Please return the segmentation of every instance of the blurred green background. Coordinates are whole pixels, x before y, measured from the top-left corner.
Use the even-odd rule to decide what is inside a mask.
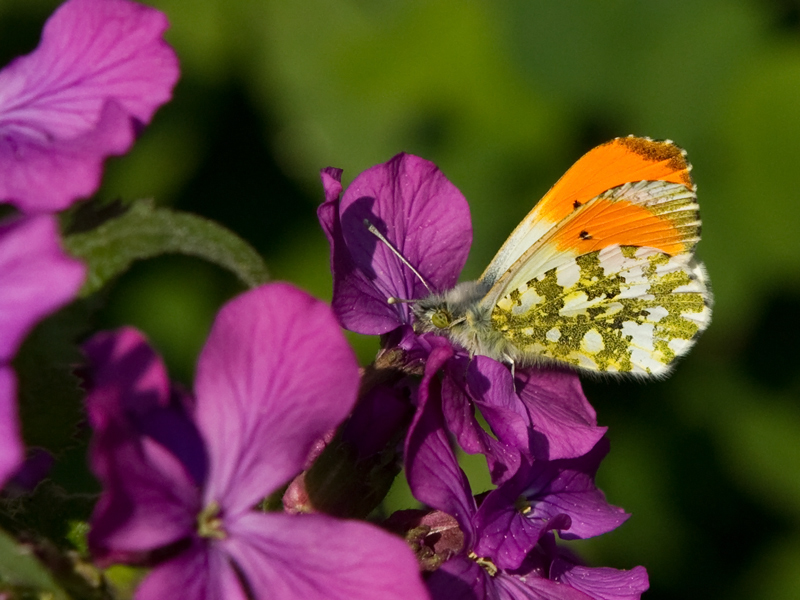
[[[800,334],[800,3],[792,0],[553,1],[429,0],[152,0],[172,21],[167,37],[180,55],[183,73],[172,103],[163,108],[129,155],[109,161],[101,196],[107,199],[153,196],[158,203],[205,215],[230,227],[263,253],[274,277],[293,282],[326,299],[331,293],[327,245],[316,223],[315,208],[323,197],[317,173],[322,166],[342,167],[346,184],[362,170],[405,150],[435,161],[470,200],[476,238],[463,278],[475,278],[530,207],[584,151],[612,137],[630,134],[672,139],[690,152],[705,226],[697,255],[707,264],[716,298],[713,325],[667,381],[646,383],[602,379],[585,381],[585,389],[611,439],[612,451],[601,468],[599,480],[609,499],[634,515],[619,531],[579,545],[590,563],[624,568],[645,564],[652,580],[647,599],[728,598],[797,599],[800,595],[800,376],[795,364]],[[219,304],[241,289],[232,276],[194,259],[168,257],[139,264],[110,288],[100,326],[131,323],[146,331],[180,380],[191,383],[193,364]],[[43,21],[59,2],[52,0],[1,0],[0,5],[0,65],[36,46]],[[357,340],[364,363],[378,347],[374,340]]]

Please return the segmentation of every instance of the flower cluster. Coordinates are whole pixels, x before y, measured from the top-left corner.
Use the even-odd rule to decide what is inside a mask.
[[[16,380],[9,364],[23,339],[39,320],[74,298],[84,278],[84,266],[64,253],[60,246],[57,221],[51,214],[94,192],[99,185],[102,163],[107,156],[128,151],[139,128],[150,121],[155,110],[169,98],[178,75],[177,58],[161,37],[168,24],[162,13],[126,0],[69,0],[52,15],[45,27],[37,50],[16,60],[0,71],[0,202],[9,203],[21,212],[0,222],[0,411],[1,415],[0,482],[4,481],[19,467],[23,454],[16,409]]]
[[[190,392],[171,382],[164,364],[139,331],[129,328],[93,334],[82,345],[86,416],[92,431],[87,463],[103,487],[88,523],[87,556],[99,570],[118,562],[151,569],[135,591],[135,598],[427,599],[439,600],[528,599],[634,600],[649,586],[645,569],[588,568],[556,541],[596,536],[617,528],[629,515],[609,504],[593,480],[609,445],[575,373],[553,369],[509,367],[485,356],[472,356],[439,335],[414,332],[414,312],[409,302],[455,285],[468,253],[472,234],[467,201],[430,161],[402,154],[362,174],[343,192],[340,169],[322,170],[325,199],[317,214],[331,246],[334,293],[332,308],[287,284],[257,285],[221,307],[198,361],[194,387]],[[35,324],[77,297],[88,267],[64,251],[56,213],[95,193],[106,157],[126,153],[158,108],[170,98],[179,73],[177,57],[162,37],[169,23],[161,12],[129,0],[68,0],[49,18],[37,49],[0,70],[0,197],[11,215],[0,221],[0,487],[24,465],[13,358]],[[381,526],[366,521],[402,465],[414,496],[428,508],[393,515]],[[495,489],[475,497],[455,458],[452,439],[467,453],[485,455]],[[339,325],[356,332],[383,336],[383,346],[374,364],[360,371]],[[78,570],[66,577],[81,598]],[[66,552],[54,573],[63,575]]]
[[[199,362],[194,395],[171,386],[164,366],[139,332],[129,328],[94,335],[83,347],[87,360],[86,407],[94,435],[88,459],[104,490],[94,509],[88,543],[95,562],[100,567],[121,562],[155,567],[136,592],[137,598],[427,598],[415,558],[403,540],[370,524],[318,515],[286,515],[256,508],[305,466],[313,446],[347,416],[355,402],[359,379],[357,364],[329,307],[292,287],[278,284],[258,287],[222,308]],[[179,73],[175,54],[162,37],[169,23],[161,12],[128,0],[68,0],[47,21],[39,48],[0,71],[0,199],[22,212],[0,224],[0,430],[0,485],[21,465],[23,452],[16,409],[14,375],[8,363],[35,322],[74,298],[85,276],[85,266],[62,251],[54,213],[97,190],[105,157],[125,153],[159,106],[169,99]]]
[[[415,497],[433,509],[451,516],[461,533],[457,543],[435,547],[443,527],[424,529],[431,534],[418,540],[418,546],[439,557],[428,582],[434,598],[638,598],[648,586],[646,572],[641,566],[628,572],[580,567],[552,541],[555,532],[564,540],[596,536],[616,528],[629,517],[620,509],[609,505],[594,484],[594,474],[609,448],[575,373],[537,367],[514,370],[486,356],[471,356],[441,336],[414,333],[411,304],[387,299],[415,300],[453,287],[465,260],[472,239],[468,205],[460,193],[432,163],[411,155],[401,154],[364,172],[342,193],[341,171],[332,168],[321,171],[326,200],[317,213],[330,242],[334,289],[333,306],[343,326],[359,333],[384,335],[383,353],[393,353],[395,369],[425,373],[416,394],[415,416],[406,436],[404,458],[408,480]],[[466,453],[484,453],[496,488],[477,503],[449,445],[450,435]],[[476,412],[480,413],[492,432],[483,429]],[[366,225],[378,230],[381,240]]]
[[[98,334],[85,345],[93,367],[93,384],[87,402],[95,437],[90,462],[106,490],[95,509],[89,543],[100,564],[123,562],[157,566],[138,589],[137,598],[388,598],[425,598],[415,559],[402,540],[364,522],[342,521],[323,515],[289,515],[253,510],[256,505],[301,470],[314,443],[343,420],[354,404],[358,385],[358,366],[328,306],[285,284],[271,284],[239,296],[220,310],[199,361],[193,396],[172,389],[163,364],[135,330]]]

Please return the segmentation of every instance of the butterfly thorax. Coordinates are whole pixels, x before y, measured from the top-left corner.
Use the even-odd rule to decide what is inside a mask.
[[[418,333],[431,332],[446,337],[472,354],[483,355],[498,359],[505,357],[508,341],[492,326],[491,315],[493,307],[482,302],[486,295],[489,286],[481,281],[463,282],[441,294],[433,294],[414,303],[413,310],[415,317],[414,329]]]

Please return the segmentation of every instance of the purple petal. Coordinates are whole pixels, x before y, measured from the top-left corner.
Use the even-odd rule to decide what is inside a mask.
[[[471,547],[473,539],[472,517],[477,510],[468,480],[461,469],[450,446],[440,405],[439,381],[435,374],[451,356],[453,350],[447,346],[442,346],[433,351],[427,363],[419,394],[420,404],[407,436],[405,448],[405,466],[409,485],[415,498],[428,505],[451,515],[457,519],[465,535],[465,547]]]
[[[205,450],[202,440],[189,414],[187,406],[190,402],[171,388],[165,366],[141,334],[133,328],[123,328],[115,332],[102,332],[92,337],[84,346],[84,350],[94,368],[91,372],[91,401],[87,406],[94,429],[106,428],[108,419],[116,419],[125,427],[131,428],[138,434],[149,437],[164,447],[181,462],[198,486],[204,484],[207,468]]]
[[[318,600],[427,599],[428,595],[420,577],[419,567],[412,552],[402,539],[363,522],[343,521],[321,515],[286,515],[249,512],[241,515],[228,528],[229,536],[222,544],[246,580],[255,599]]]
[[[9,361],[28,332],[40,319],[67,303],[76,295],[85,276],[85,268],[83,264],[71,258],[60,248],[57,223],[53,217],[40,216],[6,220],[0,224],[0,363]]]
[[[89,543],[96,558],[103,564],[120,561],[137,562],[144,560],[149,552],[191,536],[196,526],[196,517],[201,508],[197,471],[202,468],[202,449],[198,433],[180,405],[170,402],[170,389],[164,366],[139,333],[131,329],[125,329],[116,334],[100,333],[84,346],[92,366],[90,388],[87,397],[87,408],[94,433],[90,450],[90,463],[104,490],[92,516]]]
[[[0,200],[9,201],[25,211],[50,211],[64,208],[77,198],[90,195],[98,186],[103,161],[106,156],[125,153],[130,147],[138,127],[149,122],[156,109],[171,97],[171,91],[178,77],[177,57],[161,37],[169,24],[160,11],[126,0],[68,0],[47,20],[40,43],[35,51],[14,61],[0,72]]]
[[[359,267],[371,273],[385,270],[386,276],[380,279],[392,289],[404,293],[405,298],[417,298],[428,294],[420,281],[383,245],[371,252],[374,236],[365,230],[363,220],[369,219],[438,292],[453,288],[467,258],[472,239],[472,232],[468,204],[461,193],[434,164],[417,156],[401,153],[386,163],[371,168],[359,175],[344,193],[340,207],[343,235]]]
[[[339,226],[339,203],[342,190],[341,177],[343,172],[342,169],[328,167],[321,170],[320,174],[325,196],[325,199],[318,209],[317,214],[322,228],[327,237],[332,250],[334,249],[334,244],[344,243],[341,239],[341,232],[335,233],[335,229]],[[332,251],[330,264],[332,272],[334,271],[335,263]]]
[[[196,382],[197,420],[207,444],[210,462],[204,505],[217,501],[229,513],[248,510],[258,501],[285,483],[302,469],[314,442],[344,419],[354,405],[359,379],[357,363],[330,308],[305,293],[285,284],[270,284],[248,292],[226,304],[218,314],[198,363]]]
[[[191,547],[175,558],[161,564],[152,571],[138,587],[134,596],[135,600],[158,600],[177,598],[184,600],[250,600],[251,596],[244,590],[239,580],[239,575],[224,552],[202,541],[196,541]]]
[[[522,576],[501,571],[492,576],[474,561],[462,556],[457,556],[447,562],[438,570],[431,574],[427,582],[433,600],[590,600],[586,595],[562,583],[548,580],[535,573],[527,573]]]
[[[0,366],[0,489],[7,480],[18,468],[22,462],[24,454],[23,444],[20,435],[16,398],[16,380],[12,369],[7,366]]]
[[[579,458],[554,461],[535,461],[532,465],[524,462],[514,477],[489,494],[482,504],[474,520],[480,536],[475,549],[480,555],[493,557],[501,568],[516,569],[546,530],[557,529],[563,539],[585,538],[608,532],[617,527],[629,517],[622,509],[609,505],[603,494],[594,484],[594,477],[600,462],[608,450],[607,440],[602,440],[588,455]]]
[[[342,188],[340,181],[342,170],[328,167],[321,173],[326,200],[317,210],[318,218],[329,241],[331,252],[331,270],[333,274],[333,297],[332,306],[343,327],[349,330],[365,334],[390,331],[399,325],[397,310],[389,307],[387,298],[366,274],[357,268],[342,235],[339,213],[340,202],[339,198]]]
[[[427,584],[433,600],[496,600],[514,598],[506,596],[498,596],[494,581],[485,570],[474,561],[462,555],[458,555],[447,561],[427,578]]]
[[[445,290],[454,286],[468,254],[472,236],[468,205],[463,196],[433,163],[412,155],[400,154],[389,161],[371,168],[359,175],[345,191],[339,206],[340,236],[328,234],[334,246],[334,308],[345,326],[366,334],[383,334],[411,320],[408,304],[387,304],[387,298],[413,299],[427,296],[429,292],[415,274],[384,244],[368,231],[365,220],[375,226],[389,241],[422,275],[435,290]],[[337,260],[338,244],[343,243],[349,256],[347,262]],[[330,184],[325,187],[329,199],[334,189]],[[323,220],[330,224],[331,217]]]
[[[584,593],[560,582],[550,580],[536,575],[518,576],[501,572],[496,579],[495,585],[497,590],[497,597],[510,600],[590,600]]]
[[[577,566],[557,558],[551,568],[551,577],[581,591],[594,600],[638,600],[649,587],[649,581],[646,569],[641,566],[635,567],[629,571],[606,568],[593,568]]]
[[[515,392],[512,379],[508,368],[489,358],[482,356],[468,357],[462,353],[448,362],[442,389],[442,405],[448,428],[453,432],[464,451],[471,454],[482,453],[486,456],[493,482],[499,483],[509,478],[520,465],[520,450],[528,452],[528,418]],[[485,431],[475,416],[475,407],[479,408],[496,437]]]
[[[520,472],[520,481],[527,479],[527,485],[522,494],[532,505],[531,515],[552,518],[559,514],[567,514],[572,520],[570,528],[559,533],[563,539],[585,538],[603,534],[616,528],[631,516],[620,508],[608,504],[602,491],[597,488],[594,482],[594,478],[600,463],[608,452],[609,446],[607,439],[603,439],[586,455],[578,458],[553,461],[536,461],[526,476]]]
[[[606,432],[607,428],[597,426],[596,414],[583,393],[578,376],[574,373],[534,368],[518,370],[516,374],[516,387],[520,398],[528,410],[533,427],[531,450],[533,457],[549,460],[582,456],[589,452]]]
[[[149,552],[179,541],[191,535],[196,527],[196,518],[200,511],[200,491],[188,475],[183,465],[161,445],[148,438],[136,438],[131,431],[112,421],[109,427],[97,431],[90,449],[90,463],[104,490],[96,506],[90,522],[89,545],[99,564],[106,565],[116,562],[142,562]]]
[[[532,515],[523,514],[515,505],[516,498],[508,496],[496,490],[488,495],[476,516],[475,522],[479,537],[475,550],[479,555],[491,558],[497,566],[503,569],[516,569],[522,564],[528,554],[546,531],[554,529],[567,529],[571,524],[571,518],[565,514],[557,514],[552,516]]]
[[[170,384],[164,363],[149,345],[141,333],[131,327],[125,327],[113,332],[99,332],[82,346],[91,364],[90,376],[91,396],[87,406],[93,428],[107,427],[107,420],[114,418],[129,419],[128,414],[140,416],[169,404]]]

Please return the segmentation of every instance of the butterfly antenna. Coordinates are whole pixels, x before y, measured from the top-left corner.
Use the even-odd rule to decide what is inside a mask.
[[[425,279],[409,262],[400,252],[399,250],[392,245],[384,235],[380,233],[376,227],[367,219],[364,219],[364,224],[370,232],[386,245],[401,261],[404,264],[413,272],[426,288],[430,294],[434,294],[432,289]],[[408,302],[415,302],[415,300],[406,300],[394,298],[393,297],[388,299],[389,304]]]

